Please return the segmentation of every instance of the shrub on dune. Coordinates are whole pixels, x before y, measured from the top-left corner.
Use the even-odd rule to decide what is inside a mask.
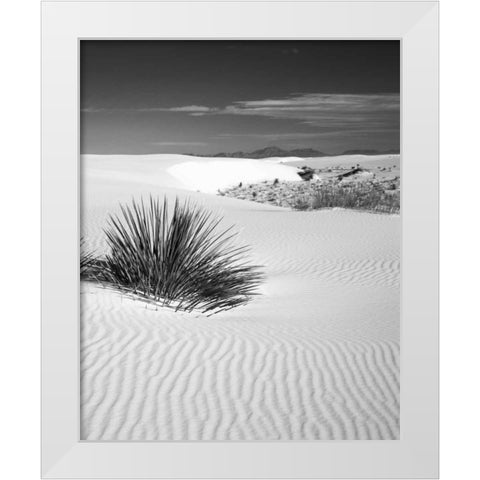
[[[290,203],[292,207],[296,210],[307,210],[309,209],[311,205],[310,200],[307,196],[303,195],[300,195],[293,198],[293,199]]]
[[[366,183],[326,183],[309,186],[302,191],[296,192],[288,201],[289,206],[296,210],[314,210],[328,208],[340,208],[362,210],[373,212],[393,214],[398,214],[400,210],[400,191],[395,188],[391,189],[380,184],[364,182]]]
[[[385,191],[383,187],[373,184],[366,183],[362,185],[352,184],[344,184],[321,186],[313,193],[311,205],[312,209],[316,209],[337,207],[387,213],[398,213],[400,209],[400,193],[394,194],[390,194]]]
[[[225,230],[220,228],[221,218],[190,202],[181,203],[176,199],[171,216],[167,199],[160,200],[150,197],[148,202],[134,202],[121,206],[121,215],[109,217],[109,225],[105,231],[110,251],[102,262],[104,269],[103,280],[120,288],[145,297],[157,303],[188,311],[198,309],[203,312],[216,313],[248,302],[261,281],[262,275],[258,267],[245,262],[249,247],[235,245],[234,240],[236,236],[231,227]]]

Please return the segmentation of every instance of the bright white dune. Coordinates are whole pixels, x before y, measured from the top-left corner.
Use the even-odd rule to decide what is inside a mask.
[[[195,191],[206,193],[217,193],[218,190],[237,185],[240,181],[246,184],[267,181],[273,181],[277,178],[281,181],[301,181],[301,177],[296,173],[300,171],[296,165],[288,165],[281,163],[287,160],[295,161],[296,157],[284,159],[276,158],[258,160],[250,159],[200,157],[177,154],[152,154],[150,155],[82,155],[82,169],[86,176],[110,181],[121,182],[127,181],[131,183]]]
[[[292,157],[272,157],[264,159],[263,160],[267,162],[273,163],[277,163],[286,164],[290,162],[305,162],[305,159],[300,157],[290,156]]]
[[[301,177],[296,173],[300,170],[295,167],[263,160],[245,159],[237,159],[230,158],[226,159],[198,159],[177,164],[168,168],[168,172],[188,189],[208,193],[215,193],[219,190],[236,185],[240,182],[246,184],[277,180],[284,181],[301,181]]]

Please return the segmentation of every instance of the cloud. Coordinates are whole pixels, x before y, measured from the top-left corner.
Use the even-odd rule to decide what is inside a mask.
[[[170,107],[151,107],[129,108],[107,108],[85,107],[80,110],[84,113],[113,112],[175,112],[186,113],[192,115],[203,115],[209,113],[213,113],[219,110],[218,109],[205,106],[193,105],[186,105],[188,106]]]
[[[204,106],[192,105],[187,106],[175,107],[165,109],[165,111],[179,112],[196,113],[208,113],[217,110],[212,108]]]
[[[305,94],[294,94],[284,98],[240,101],[235,102],[222,108],[199,105],[188,105],[172,107],[155,107],[124,109],[84,108],[82,112],[128,111],[132,112],[163,112],[182,113],[192,116],[222,115],[266,117],[279,120],[294,120],[310,126],[334,129],[356,128],[363,131],[368,128],[370,130],[384,128],[388,125],[399,128],[400,98],[399,94],[340,94],[309,93]]]
[[[274,134],[253,132],[245,135],[251,138],[260,138],[273,141],[280,140],[288,142],[300,139],[347,136],[352,137],[361,137],[382,134],[386,135],[399,132],[400,124],[400,94],[312,94],[297,94],[282,98],[235,102],[214,114],[265,117],[279,121],[286,120],[308,128],[309,132],[279,132]]]
[[[187,106],[169,107],[147,107],[141,108],[129,109],[129,111],[144,112],[164,112],[185,113],[190,115],[195,116],[203,115],[209,113],[215,113],[218,109],[205,106],[197,105],[185,105]]]
[[[93,113],[106,112],[111,110],[105,108],[89,107],[83,107],[85,108],[81,108],[81,112],[84,113]]]
[[[384,117],[393,117],[399,114],[399,94],[302,94],[280,99],[272,99],[236,102],[226,107],[222,113],[237,115],[263,116],[278,119],[295,119],[311,125],[323,125],[327,122],[331,123],[355,123],[374,120]]]

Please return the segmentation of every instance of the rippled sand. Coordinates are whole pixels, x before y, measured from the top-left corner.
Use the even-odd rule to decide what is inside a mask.
[[[264,264],[267,277],[259,296],[246,306],[209,317],[196,313],[188,314],[157,307],[86,282],[81,285],[81,437],[90,440],[290,440],[397,439],[399,433],[400,217],[339,210],[301,212],[187,190],[166,172],[180,156],[83,158],[82,230],[90,247],[101,253],[105,248],[102,230],[107,214],[117,209],[118,202],[151,194],[190,197],[224,215],[225,224],[236,224],[242,241],[252,246],[253,262]]]

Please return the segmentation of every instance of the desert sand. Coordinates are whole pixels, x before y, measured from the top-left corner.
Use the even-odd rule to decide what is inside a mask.
[[[251,262],[264,266],[266,277],[258,295],[247,305],[208,317],[199,313],[174,312],[85,281],[81,286],[81,438],[87,440],[253,440],[322,440],[399,439],[400,216],[334,209],[303,212],[215,195],[217,190],[233,183],[296,178],[298,161],[214,159],[177,155],[113,156],[82,155],[81,161],[82,183],[82,233],[89,247],[101,255],[107,249],[102,231],[109,213],[118,213],[118,204],[150,195],[190,198],[224,216],[224,226],[235,225],[241,242],[252,246]],[[351,157],[345,163],[359,163]],[[329,160],[317,159],[324,166]]]

